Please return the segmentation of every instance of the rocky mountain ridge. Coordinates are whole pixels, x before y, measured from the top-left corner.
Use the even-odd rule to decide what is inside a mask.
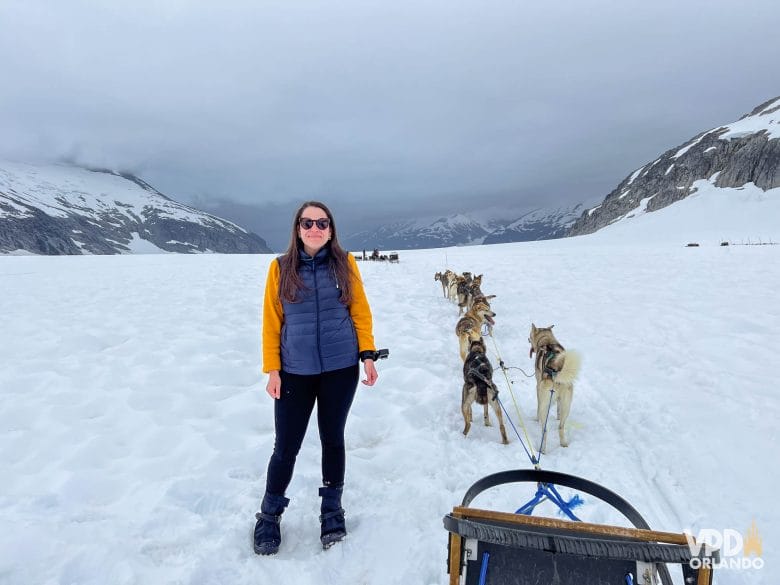
[[[550,239],[564,237],[570,226],[582,209],[581,205],[547,209],[537,209],[516,215],[504,213],[502,217],[478,218],[477,214],[459,213],[446,216],[427,217],[395,222],[375,229],[350,234],[342,238],[345,245],[355,250],[379,248],[384,249],[412,249],[433,248],[464,245],[475,245]]]
[[[703,132],[677,147],[668,150],[656,159],[631,173],[598,205],[584,211],[566,234],[572,236],[592,233],[631,214],[636,210],[655,211],[681,200],[696,192],[695,181],[712,179],[716,187],[726,188],[741,187],[750,182],[764,191],[780,186],[780,97],[764,102],[735,122]]]
[[[263,239],[233,223],[174,201],[134,175],[105,169],[88,169],[67,164],[37,165],[0,161],[0,253],[21,252],[50,255],[69,254],[118,254],[138,252],[217,253],[263,253],[271,251]]]

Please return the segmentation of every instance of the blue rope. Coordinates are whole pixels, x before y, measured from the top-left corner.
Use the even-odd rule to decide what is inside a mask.
[[[479,580],[478,585],[486,585],[486,578],[489,558],[490,554],[486,550],[483,554],[481,567]]]
[[[553,484],[547,484],[551,493],[555,495],[555,499],[553,500],[563,513],[567,515],[571,520],[580,521],[580,520],[571,510],[571,509],[580,505],[584,502],[577,493],[567,502],[558,492]]]
[[[548,404],[548,409],[547,411],[543,428],[542,437],[540,442],[538,459],[541,460],[542,452],[542,448],[544,445],[545,438],[547,433],[547,429],[551,407],[553,402],[554,394],[554,383],[550,390],[550,400]]]
[[[567,502],[559,493],[555,488],[554,484],[544,483],[539,483],[537,491],[535,495],[531,500],[516,511],[517,514],[531,515],[538,504],[547,499],[554,503],[559,509],[562,512],[572,520],[577,521],[581,520],[572,512],[572,508],[582,505],[583,501],[577,493]]]
[[[516,428],[513,422],[511,417],[498,396],[494,399],[497,400],[519,441],[526,453],[529,459],[533,465],[538,465],[538,459],[532,456],[525,444],[522,438]]]
[[[517,514],[532,515],[534,508],[545,499],[546,496],[540,486],[537,491],[534,497],[530,501],[520,508],[515,512]]]

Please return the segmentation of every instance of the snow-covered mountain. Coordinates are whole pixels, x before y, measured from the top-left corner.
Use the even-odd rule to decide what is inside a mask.
[[[571,226],[582,211],[584,205],[578,204],[573,207],[563,207],[556,209],[538,209],[528,212],[512,222],[495,230],[485,237],[483,244],[502,243],[554,239],[564,237]]]
[[[349,249],[414,249],[433,248],[460,245],[473,245],[562,238],[581,210],[583,205],[578,205],[573,208],[538,209],[518,215],[499,212],[501,217],[491,217],[483,212],[475,213],[461,213],[448,216],[427,217],[397,222],[349,235],[343,239]]]
[[[271,251],[263,239],[233,223],[174,201],[133,175],[102,169],[88,169],[66,164],[37,165],[0,161],[0,252],[25,252],[37,254],[102,254],[166,252],[191,253],[207,252],[230,253],[263,253]]]
[[[413,219],[391,223],[372,230],[364,231],[349,235],[344,240],[346,245],[351,249],[374,248],[387,249],[391,248],[406,249],[431,248],[458,245],[467,245],[480,244],[491,229],[489,222],[480,221],[467,214],[457,214],[445,217],[430,217]]]
[[[630,219],[638,214],[651,213],[699,192],[703,186],[724,189],[756,188],[779,197],[780,177],[780,96],[762,104],[735,122],[703,132],[683,144],[667,151],[653,161],[636,170],[628,176],[598,205],[584,211],[571,228],[568,235],[580,235],[594,232],[616,222]]]

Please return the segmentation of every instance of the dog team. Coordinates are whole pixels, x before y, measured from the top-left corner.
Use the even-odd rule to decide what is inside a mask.
[[[483,275],[472,276],[470,272],[458,274],[450,270],[435,273],[434,280],[441,283],[443,296],[459,306],[459,318],[455,330],[459,343],[460,356],[463,361],[463,383],[461,408],[465,424],[463,434],[467,436],[472,424],[472,406],[474,402],[484,407],[484,424],[490,427],[489,406],[493,408],[497,419],[503,444],[509,443],[498,398],[498,389],[493,381],[493,367],[486,354],[486,345],[482,334],[483,328],[492,336],[496,313],[492,310],[489,301],[497,295],[486,296],[481,289]],[[555,337],[552,331],[554,326],[539,328],[532,324],[528,340],[530,344],[530,357],[536,354],[534,365],[537,395],[537,420],[545,426],[552,393],[556,401],[559,437],[562,448],[569,444],[565,434],[565,426],[570,412],[573,395],[573,384],[579,371],[581,360],[578,353],[564,348]],[[541,447],[542,454],[546,452],[546,432]]]

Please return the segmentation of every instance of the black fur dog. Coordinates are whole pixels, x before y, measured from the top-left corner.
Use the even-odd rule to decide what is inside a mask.
[[[500,405],[497,399],[498,389],[492,380],[493,368],[487,356],[484,340],[480,339],[470,341],[469,351],[464,362],[463,371],[464,384],[462,394],[462,402],[461,406],[465,424],[463,434],[467,435],[470,429],[472,420],[472,405],[475,401],[479,404],[484,406],[484,421],[486,426],[491,426],[489,415],[488,406],[491,405],[499,422],[502,443],[507,444],[509,442],[507,437]]]

